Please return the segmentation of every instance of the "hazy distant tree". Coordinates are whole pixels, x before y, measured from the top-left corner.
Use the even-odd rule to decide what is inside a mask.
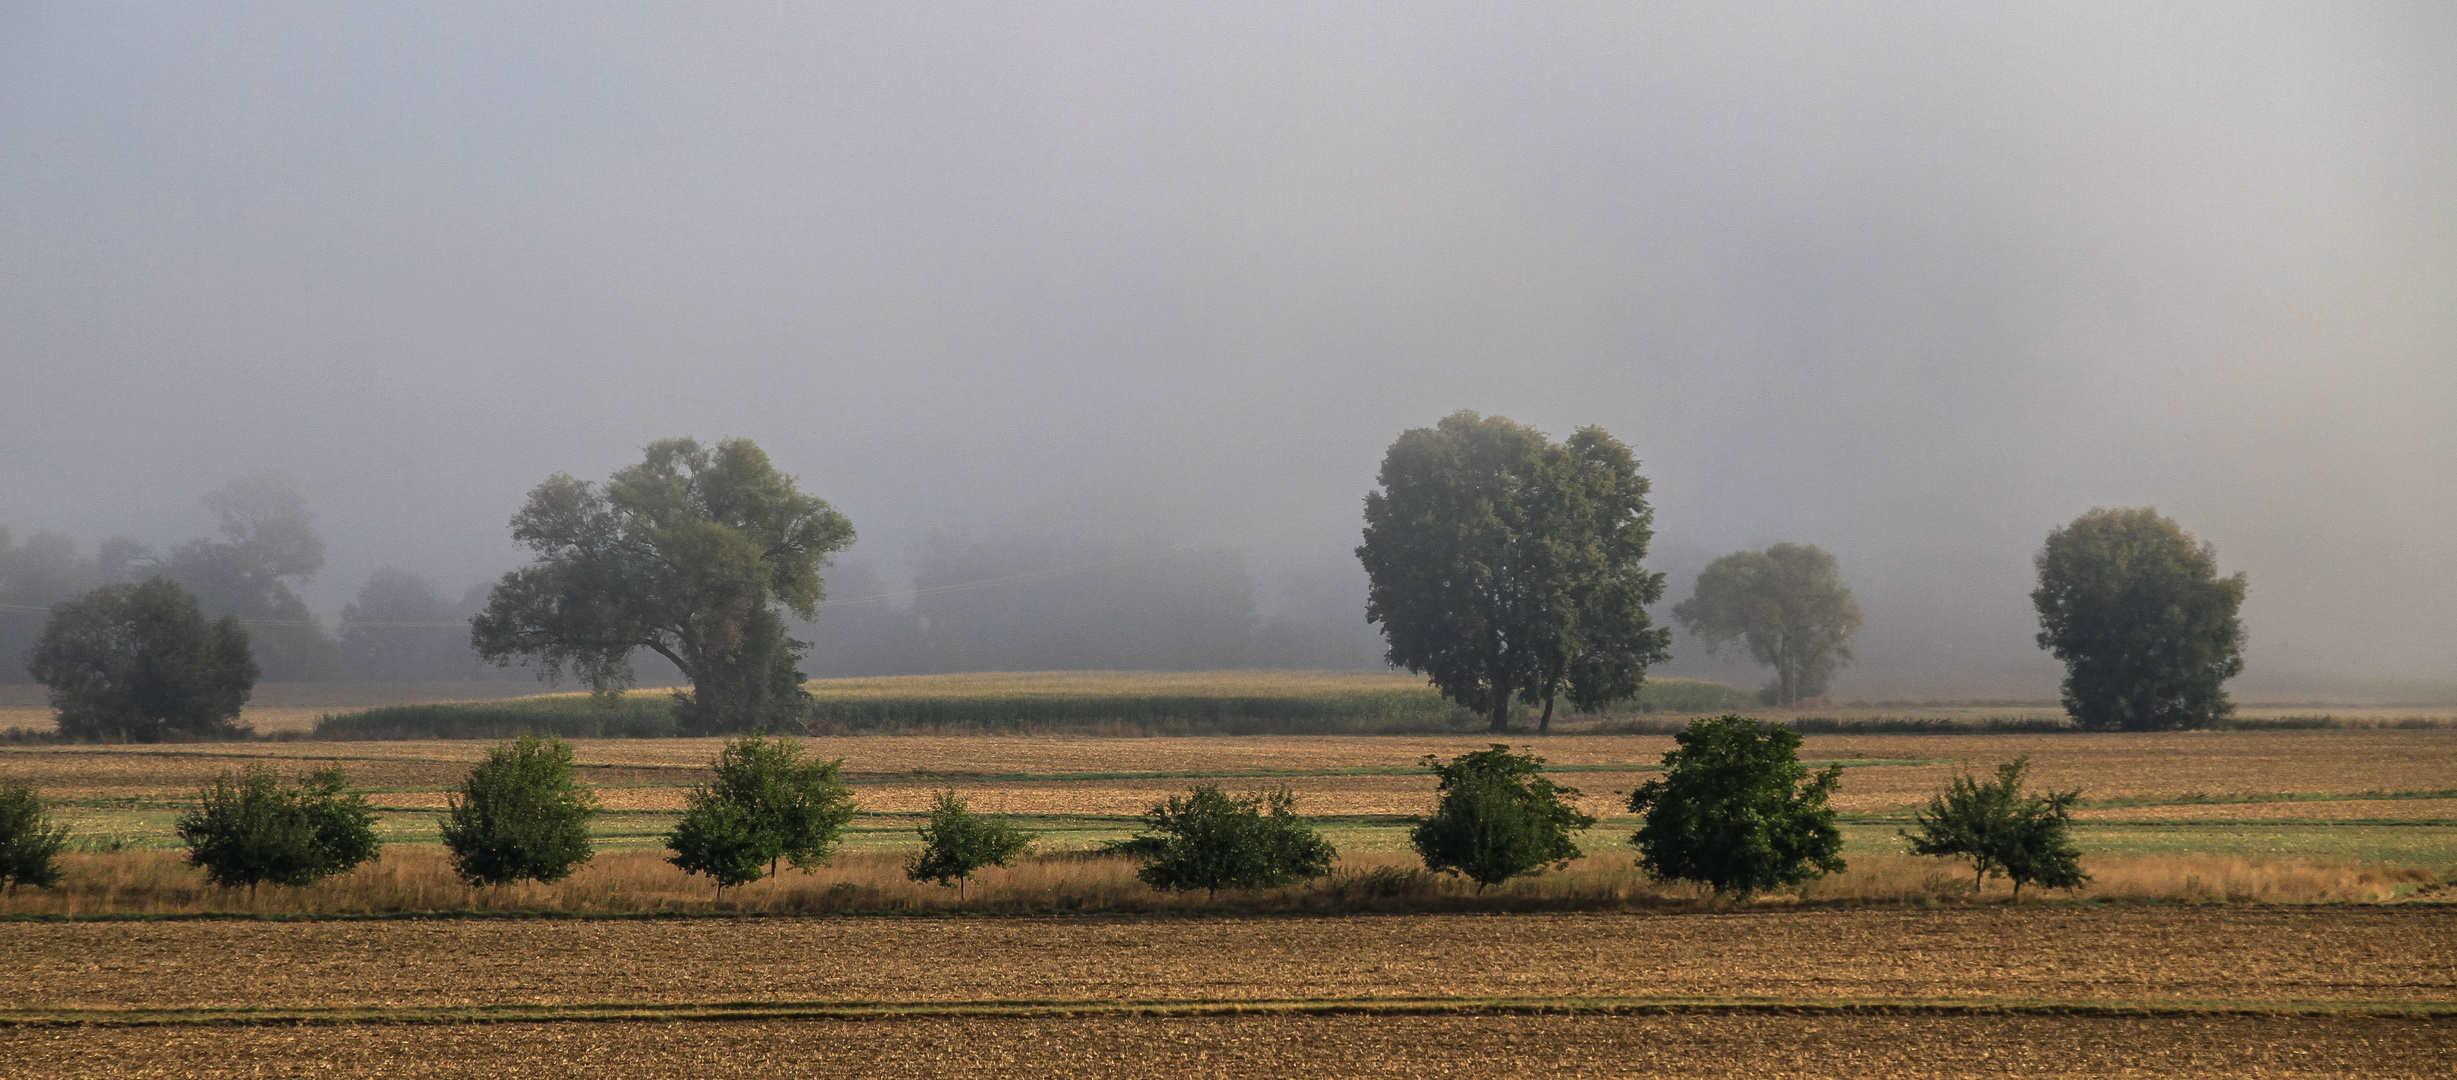
[[[906,863],[906,877],[917,882],[926,880],[959,888],[960,899],[972,874],[988,866],[1007,867],[1028,848],[1035,835],[1019,828],[1003,816],[973,814],[966,801],[951,790],[936,793],[931,817],[919,830],[924,846]]]
[[[1850,639],[1865,618],[1850,589],[1842,583],[1836,558],[1817,546],[1779,543],[1762,552],[1741,551],[1717,559],[1700,574],[1692,597],[1673,608],[1676,619],[1713,649],[1742,639],[1754,660],[1774,667],[1776,676],[1761,695],[1768,704],[1789,705],[1824,694],[1833,669],[1854,659]]]
[[[196,599],[170,580],[156,578],[141,584],[108,586],[55,606],[27,670],[48,687],[61,734],[70,738],[149,742],[171,737],[208,738],[244,735],[236,721],[259,675],[247,633],[232,617],[209,623]]]
[[[56,856],[66,844],[69,828],[53,821],[33,785],[24,782],[0,783],[0,881],[12,894],[19,884],[45,888],[57,883],[61,875]]]
[[[1646,819],[1631,841],[1640,851],[1640,865],[1656,878],[1704,882],[1721,894],[1740,897],[1845,870],[1841,838],[1829,800],[1841,777],[1839,766],[1811,775],[1798,759],[1799,733],[1750,719],[1730,715],[1693,721],[1662,759],[1665,775],[1633,791],[1628,808]]]
[[[2026,756],[1999,766],[1995,783],[1976,782],[1968,773],[1955,777],[1947,791],[1932,797],[1925,811],[1915,815],[1920,833],[1897,830],[1917,855],[1971,859],[1975,868],[1975,891],[1991,876],[2011,877],[2017,901],[2023,885],[2034,883],[2053,888],[2076,888],[2090,879],[2079,865],[2079,849],[2070,841],[2070,809],[2078,802],[2080,791],[2022,794],[2020,787],[2030,761]]]
[[[851,791],[840,780],[841,761],[812,758],[796,739],[756,734],[726,743],[712,766],[715,778],[687,794],[687,811],[666,844],[675,854],[669,861],[690,873],[707,873],[718,881],[720,890],[771,875],[784,860],[807,872],[826,863],[855,812]]]
[[[144,546],[122,537],[103,542],[95,556],[81,559],[71,538],[55,532],[36,532],[21,544],[14,541],[8,529],[0,525],[0,681],[15,682],[27,676],[19,662],[29,656],[39,638],[52,605],[105,585],[126,583],[134,571],[151,562]]]
[[[340,649],[343,671],[355,682],[398,682],[471,678],[491,672],[472,652],[469,641],[469,618],[442,596],[421,576],[385,567],[373,574],[354,600],[343,608]]]
[[[1490,731],[1506,731],[1512,699],[1543,706],[1547,728],[1554,700],[1564,689],[1582,710],[1635,694],[1647,666],[1667,659],[1668,631],[1653,627],[1644,607],[1660,598],[1663,577],[1640,568],[1652,533],[1647,484],[1628,448],[1597,427],[1582,428],[1561,445],[1508,419],[1461,411],[1428,428],[1407,430],[1389,449],[1378,477],[1383,488],[1366,496],[1364,543],[1356,551],[1370,578],[1367,617],[1384,629],[1389,663],[1426,675],[1445,696],[1490,718]]]
[[[593,794],[573,781],[573,747],[562,739],[524,735],[513,743],[492,747],[456,793],[448,793],[448,811],[440,823],[442,838],[456,872],[472,885],[500,885],[522,880],[561,881],[594,855],[588,824],[598,811]]]
[[[1173,795],[1145,812],[1141,851],[1147,860],[1137,877],[1155,888],[1172,891],[1269,888],[1320,877],[1329,871],[1337,852],[1293,807],[1293,795],[1285,787],[1232,796],[1211,784],[1198,785],[1185,796]]]
[[[1436,810],[1413,829],[1411,840],[1429,870],[1460,874],[1478,883],[1479,890],[1517,876],[1541,872],[1548,865],[1560,870],[1583,854],[1571,835],[1594,825],[1595,819],[1577,809],[1578,790],[1555,785],[1541,773],[1544,759],[1529,753],[1512,754],[1504,743],[1470,752],[1444,762],[1430,754],[1421,762],[1439,777]]]
[[[263,765],[251,765],[242,773],[225,772],[200,793],[197,808],[176,819],[176,832],[189,849],[187,861],[206,870],[210,882],[224,887],[248,886],[252,897],[260,882],[300,886],[349,870],[378,855],[382,844],[373,831],[375,817],[364,796],[348,792],[345,774],[338,767],[317,771],[288,786]]]
[[[176,546],[162,563],[161,572],[196,593],[209,613],[236,616],[251,627],[254,645],[267,678],[276,681],[318,681],[339,676],[339,648],[291,586],[311,578],[324,564],[324,544],[312,529],[313,516],[289,475],[269,472],[235,480],[204,496],[205,507],[217,517],[222,540],[198,539]]]
[[[2042,628],[2036,641],[2068,666],[2061,693],[2065,710],[2084,728],[2095,730],[2167,730],[2197,728],[2234,711],[2222,684],[2242,671],[2244,630],[2237,614],[2246,592],[2246,576],[2218,577],[2214,545],[2196,542],[2177,523],[2150,509],[2099,509],[2053,531],[2036,559],[2040,585],[2032,595]]]
[[[512,523],[514,537],[537,554],[536,563],[506,575],[472,626],[472,644],[483,658],[505,666],[522,657],[541,660],[550,680],[569,670],[601,693],[615,693],[634,679],[628,657],[640,647],[664,656],[692,683],[692,692],[677,699],[678,717],[688,732],[721,732],[795,723],[809,708],[796,658],[807,646],[787,636],[778,607],[810,619],[824,594],[819,568],[855,538],[850,523],[818,497],[802,494],[750,440],[726,440],[712,449],[686,438],[651,443],[642,463],[618,471],[602,487],[558,473],[536,489]]]

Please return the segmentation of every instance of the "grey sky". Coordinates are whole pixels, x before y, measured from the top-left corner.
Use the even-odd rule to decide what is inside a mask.
[[[2251,682],[2319,688],[2324,673],[2457,682],[2457,10],[2445,5],[1156,5],[3,5],[0,26],[0,525],[165,541],[208,531],[197,495],[239,474],[286,468],[315,504],[333,558],[308,595],[327,612],[387,563],[460,587],[512,565],[504,520],[548,472],[602,477],[660,435],[749,436],[855,520],[858,556],[894,568],[930,529],[998,527],[1057,505],[1245,546],[1263,574],[1344,554],[1381,451],[1399,431],[1467,406],[1563,433],[1596,422],[1635,446],[1653,480],[1672,600],[1714,554],[1791,539],[1834,550],[1870,616],[1845,692],[2050,691],[2054,668],[2030,643],[2029,560],[2048,529],[2095,505],[2158,505],[2250,574]]]

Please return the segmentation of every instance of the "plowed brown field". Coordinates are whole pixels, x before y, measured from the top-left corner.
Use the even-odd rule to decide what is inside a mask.
[[[2357,908],[2055,908],[1511,917],[503,920],[285,923],[0,924],[0,1070],[12,1077],[415,1076],[1324,1076],[2442,1076],[2457,1038],[2457,908],[2412,906]]]
[[[515,1003],[1070,1000],[1264,1000],[1407,997],[1913,999],[2204,1002],[2457,1002],[2457,908],[2437,904],[2375,907],[2059,908],[1806,911],[1679,915],[1452,915],[1247,918],[837,918],[594,920],[472,920],[282,923],[238,921],[0,925],[0,1005],[10,1010],[241,1007],[443,1007]]]
[[[415,1077],[1068,1077],[1074,1080],[1278,1077],[1539,1077],[1816,1078],[2024,1076],[2442,1078],[2457,1049],[2457,1024],[2365,1017],[2162,1017],[1685,1015],[1681,1016],[1423,1016],[924,1018],[898,1020],[114,1029],[19,1029],[0,1031],[0,1059],[22,1078]]]

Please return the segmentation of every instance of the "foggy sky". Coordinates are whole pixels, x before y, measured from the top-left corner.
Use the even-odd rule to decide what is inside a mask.
[[[2052,693],[2057,667],[2032,644],[2031,559],[2049,529],[2096,505],[2157,505],[2250,576],[2247,689],[2320,695],[2349,678],[2457,686],[2457,9],[2444,5],[1433,5],[1186,5],[218,5],[0,4],[0,525],[165,543],[210,531],[198,495],[238,475],[286,469],[316,508],[331,561],[304,593],[328,617],[380,566],[398,566],[457,590],[518,562],[504,524],[530,488],[555,470],[598,480],[663,435],[749,436],[860,529],[852,556],[904,581],[923,538],[1060,514],[1247,552],[1261,603],[1352,546],[1380,453],[1400,431],[1468,407],[1564,434],[1597,423],[1632,445],[1654,483],[1667,612],[1714,555],[1788,539],[1833,550],[1869,617],[1838,694]]]

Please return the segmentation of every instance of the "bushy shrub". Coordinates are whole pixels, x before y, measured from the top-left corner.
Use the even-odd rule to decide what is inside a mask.
[[[706,873],[716,879],[720,889],[759,880],[785,861],[807,872],[827,863],[855,809],[850,790],[839,779],[842,760],[822,761],[807,756],[802,744],[790,737],[769,738],[757,733],[726,743],[712,767],[717,775],[711,783],[694,788],[687,798],[687,811],[667,841],[675,865],[690,873]]]
[[[489,750],[484,760],[467,776],[459,792],[448,796],[448,811],[441,822],[442,837],[456,872],[471,885],[499,885],[522,880],[559,881],[594,855],[588,826],[598,810],[593,794],[573,782],[573,746],[560,739],[544,739],[531,735]]]
[[[2023,795],[2019,788],[2030,763],[2027,756],[1999,766],[1995,783],[1979,782],[1967,774],[1956,777],[1949,788],[1931,799],[1925,812],[1916,815],[1920,833],[1899,832],[1917,855],[1969,859],[1975,866],[1975,890],[1991,876],[2010,877],[2017,901],[2025,883],[2054,888],[2076,888],[2090,880],[2079,866],[2079,849],[2070,841],[2069,816],[2080,790]]]
[[[34,786],[21,781],[0,785],[0,881],[12,893],[19,884],[45,888],[57,883],[61,875],[56,856],[67,843],[69,827],[54,823]]]
[[[1137,877],[1156,888],[1173,891],[1268,888],[1322,876],[1329,871],[1337,852],[1293,807],[1293,795],[1285,787],[1231,797],[1216,785],[1205,784],[1155,805],[1143,814],[1148,858]]]
[[[1530,753],[1512,754],[1505,744],[1493,744],[1490,749],[1466,753],[1446,762],[1430,754],[1421,762],[1440,778],[1435,812],[1417,825],[1410,838],[1429,870],[1465,875],[1482,889],[1513,877],[1540,872],[1549,865],[1559,870],[1583,854],[1570,834],[1591,827],[1596,819],[1576,809],[1577,790],[1557,786],[1541,774],[1544,760]]]
[[[918,830],[925,846],[907,862],[906,875],[912,881],[926,880],[958,888],[960,899],[972,874],[987,866],[1007,867],[1028,848],[1035,835],[1015,826],[1004,817],[973,814],[966,801],[950,790],[936,793],[931,819]]]
[[[346,792],[346,777],[340,768],[323,769],[303,777],[296,786],[286,785],[267,767],[252,764],[242,773],[223,772],[200,796],[198,807],[176,820],[176,831],[188,848],[188,862],[205,869],[212,883],[223,886],[247,885],[252,895],[260,882],[303,887],[329,875],[345,872],[378,855],[382,844],[373,831],[375,817],[362,795]]]
[[[1830,768],[1811,776],[1797,758],[1798,733],[1735,715],[1694,721],[1661,760],[1667,773],[1633,791],[1629,807],[1647,819],[1630,841],[1640,850],[1640,865],[1657,878],[1704,882],[1723,895],[1743,897],[1843,870],[1842,843],[1828,799],[1839,784],[1840,768]]]

